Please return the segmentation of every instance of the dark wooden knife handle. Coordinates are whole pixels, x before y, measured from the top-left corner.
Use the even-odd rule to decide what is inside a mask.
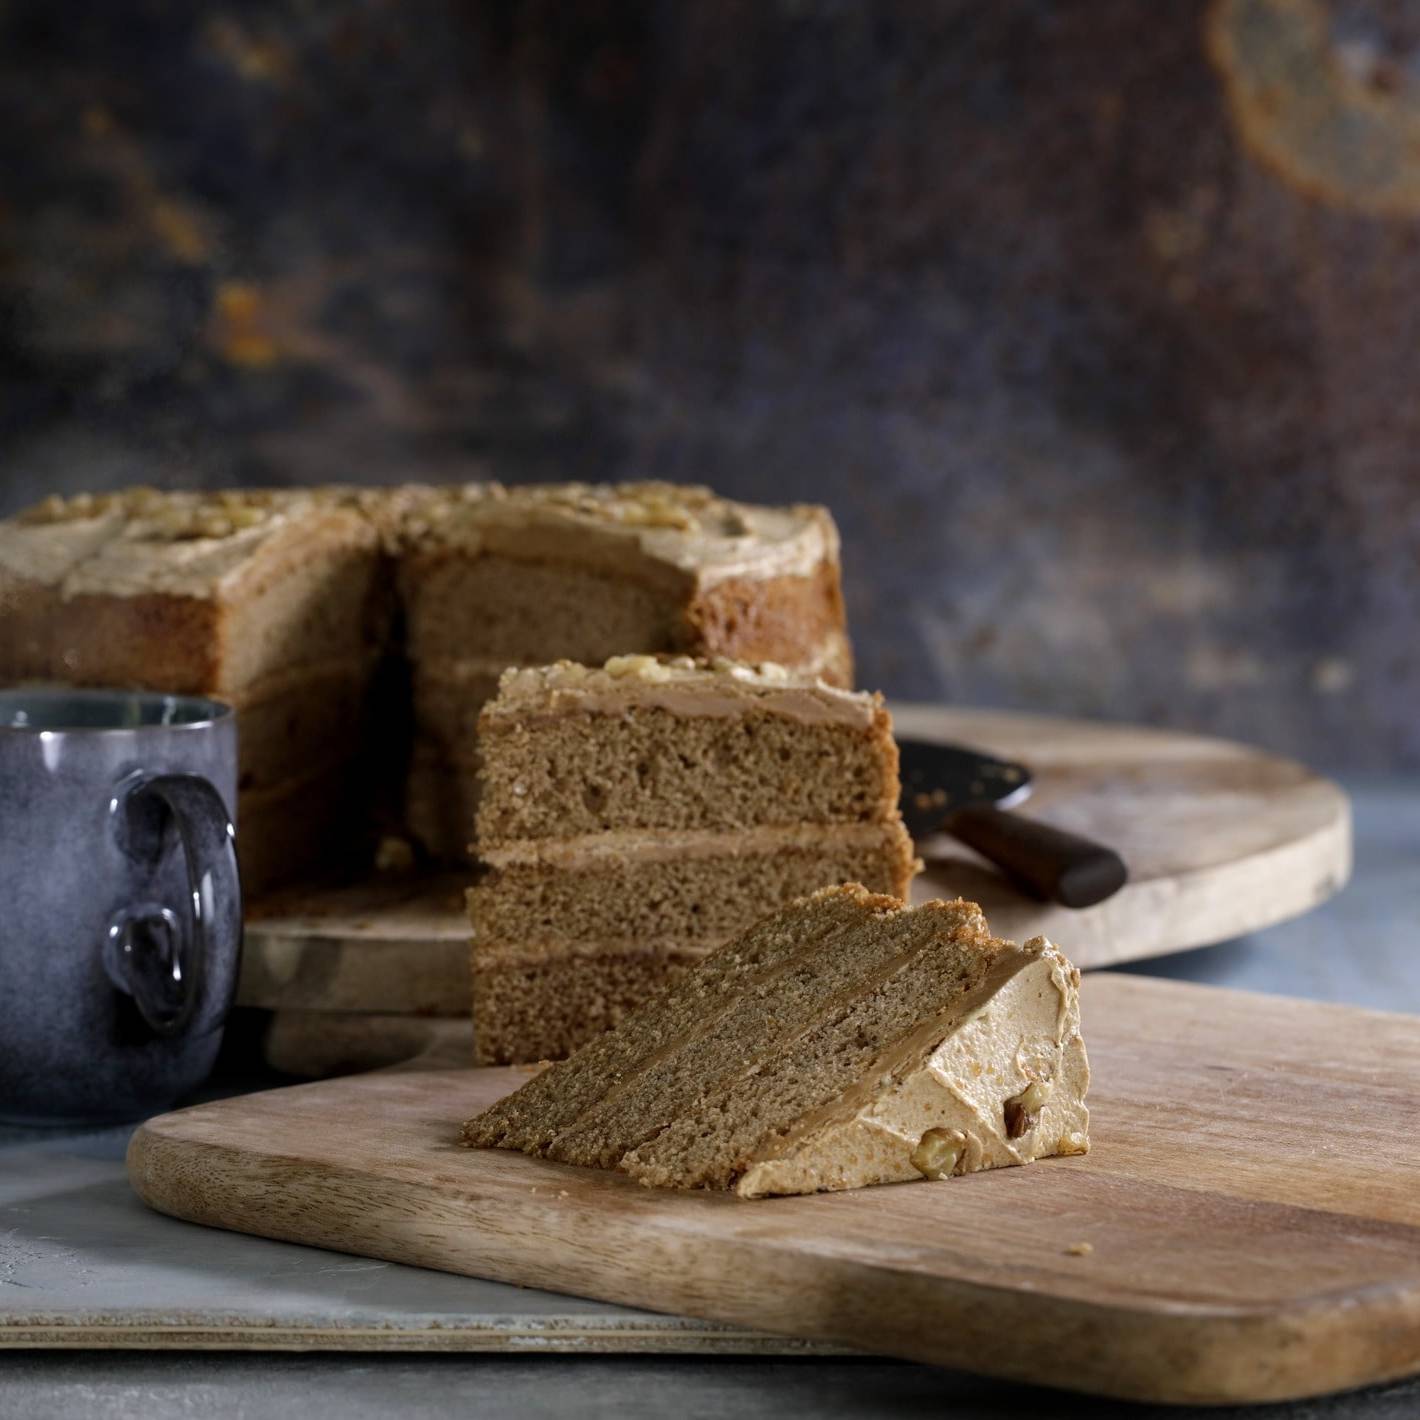
[[[980,853],[1033,895],[1074,909],[1095,905],[1117,892],[1127,880],[1127,868],[1115,851],[1088,839],[1044,823],[988,805],[974,805],[961,808],[948,816],[943,829]]]

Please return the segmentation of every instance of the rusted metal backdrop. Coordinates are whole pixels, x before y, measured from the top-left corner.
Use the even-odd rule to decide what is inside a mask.
[[[44,491],[126,482],[665,475],[756,498],[824,498],[840,514],[863,679],[895,692],[1209,726],[1337,764],[1420,765],[1420,2],[1409,0],[704,0],[540,4],[11,0],[0,12],[0,512]]]

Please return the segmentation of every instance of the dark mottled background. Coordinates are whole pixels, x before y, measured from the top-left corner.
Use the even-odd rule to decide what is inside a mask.
[[[195,482],[669,476],[759,500],[824,499],[839,514],[863,680],[896,693],[1208,727],[1338,765],[1420,765],[1420,10],[1417,0],[599,0],[523,3],[10,0],[0,8],[0,513],[53,489]]]

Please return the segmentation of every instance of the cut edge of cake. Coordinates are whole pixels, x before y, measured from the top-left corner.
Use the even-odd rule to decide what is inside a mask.
[[[901,899],[920,865],[899,811],[898,757],[888,711],[880,695],[841,690],[777,666],[701,658],[627,655],[594,667],[567,662],[507,671],[480,721],[483,758],[477,849],[486,874],[469,893],[476,1053],[480,1063],[516,1063],[570,1052],[640,1003],[658,984],[731,938],[769,909],[829,885],[857,881]]]

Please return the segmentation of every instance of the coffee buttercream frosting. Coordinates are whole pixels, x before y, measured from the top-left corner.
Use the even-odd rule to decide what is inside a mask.
[[[838,553],[837,533],[827,511],[813,506],[761,507],[727,500],[704,488],[653,482],[611,485],[555,484],[511,488],[482,482],[442,486],[408,485],[380,490],[334,486],[296,490],[232,490],[204,493],[133,488],[110,494],[49,498],[0,525],[0,571],[59,589],[66,595],[165,593],[214,596],[268,544],[296,526],[308,527],[313,515],[341,513],[361,519],[396,554],[417,553],[421,548],[556,557],[590,566],[625,567],[629,561],[703,587],[735,577],[807,576]]]
[[[878,1076],[800,1122],[787,1138],[776,1142],[748,1165],[735,1186],[741,1197],[810,1192],[962,1174],[1025,1163],[1050,1155],[1087,1152],[1089,1063],[1080,1034],[1077,970],[1043,937],[1005,950],[984,986],[954,1019],[932,1021],[882,1063]]]
[[[752,710],[814,724],[838,723],[868,727],[883,704],[880,694],[840,690],[813,676],[796,673],[774,663],[746,664],[732,661],[645,655],[611,657],[601,668],[562,661],[549,666],[508,669],[499,680],[499,698],[484,711],[490,720],[514,720],[571,713],[619,714],[634,706],[659,708],[680,716],[736,716]]]

